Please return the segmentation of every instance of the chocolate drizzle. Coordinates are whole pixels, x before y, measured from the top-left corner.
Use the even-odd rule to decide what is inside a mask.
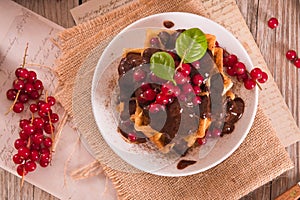
[[[164,51],[173,51],[175,47],[175,43],[176,39],[183,30],[178,30],[172,33],[165,31],[160,32],[157,36],[159,39],[162,49],[156,48],[147,48],[141,53],[128,53],[126,57],[122,58],[118,67],[119,76],[120,98],[120,102],[124,102],[124,109],[120,114],[119,131],[125,138],[129,139],[132,132],[136,137],[133,143],[143,143],[149,141],[144,134],[135,130],[133,121],[131,121],[131,116],[135,114],[135,111],[138,105],[142,109],[144,117],[144,125],[148,125],[155,130],[162,134],[159,140],[161,145],[173,144],[173,150],[179,155],[184,156],[191,147],[197,146],[197,141],[193,146],[188,146],[186,138],[197,131],[199,127],[199,119],[209,119],[211,123],[207,131],[219,130],[222,136],[233,132],[235,123],[242,117],[245,105],[242,99],[238,97],[234,99],[224,98],[223,94],[224,86],[224,82],[223,75],[215,70],[215,64],[213,54],[209,49],[202,58],[196,62],[190,64],[191,68],[190,78],[197,74],[201,74],[204,78],[203,84],[200,85],[202,94],[200,104],[193,104],[192,101],[196,94],[188,95],[186,100],[183,101],[176,97],[166,105],[165,109],[155,113],[149,113],[149,105],[155,101],[141,101],[139,98],[143,91],[140,84],[133,81],[133,73],[137,70],[141,70],[150,75],[150,58],[154,53]],[[150,88],[159,93],[161,89],[161,85],[167,81],[155,82],[149,76],[143,81],[148,84]],[[183,169],[190,165],[195,163],[196,161],[181,160],[176,167],[179,169]],[[170,27],[174,26],[165,20],[164,25]]]
[[[187,167],[196,163],[196,161],[190,160],[180,160],[178,164],[177,165],[177,169],[181,170],[186,168]]]
[[[167,20],[163,22],[164,27],[168,28],[169,29],[173,27],[175,24],[171,21]]]

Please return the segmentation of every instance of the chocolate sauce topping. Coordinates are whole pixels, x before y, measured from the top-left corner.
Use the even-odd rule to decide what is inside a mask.
[[[167,20],[163,22],[163,24],[167,29],[168,27],[168,29],[173,27],[175,24],[171,21]]]
[[[231,133],[234,129],[234,124],[242,117],[244,110],[244,101],[240,98],[236,98],[232,100],[228,98],[226,100],[222,95],[224,87],[224,82],[222,74],[214,72],[214,60],[211,52],[208,50],[204,56],[199,60],[197,66],[191,63],[191,78],[199,72],[204,78],[204,82],[210,81],[210,84],[202,84],[200,87],[203,93],[208,91],[209,95],[201,96],[201,102],[199,105],[189,104],[176,98],[165,107],[165,111],[160,111],[156,113],[149,113],[149,105],[155,101],[146,102],[138,101],[138,106],[142,108],[146,119],[146,123],[162,134],[160,141],[163,145],[174,143],[173,150],[180,155],[185,155],[189,148],[185,139],[190,134],[195,133],[199,125],[199,118],[208,118],[212,119],[210,129],[216,128],[220,130],[222,135]],[[119,75],[120,101],[125,102],[124,109],[120,116],[121,120],[119,124],[119,131],[124,137],[130,139],[129,134],[134,133],[136,137],[135,143],[142,143],[148,141],[143,133],[135,130],[133,122],[130,120],[130,116],[134,114],[136,109],[136,101],[143,91],[132,78],[135,70],[143,70],[147,75],[150,71],[149,66],[151,56],[155,53],[164,50],[153,48],[146,48],[142,55],[137,53],[128,53],[120,62],[118,69]],[[158,35],[159,40],[166,49],[174,49],[176,39],[183,30],[178,30],[171,34],[165,31],[160,32]],[[148,83],[153,90],[159,93],[161,89],[161,85],[157,83],[153,83],[148,77],[144,82]],[[195,163],[197,161],[181,160],[176,167],[179,169],[183,169],[188,166]],[[190,102],[194,97],[189,97]]]
[[[190,160],[180,160],[178,164],[177,165],[177,169],[181,170],[187,167],[196,163],[196,161]]]

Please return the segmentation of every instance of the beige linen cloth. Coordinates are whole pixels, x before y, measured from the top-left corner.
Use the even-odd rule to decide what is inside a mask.
[[[217,13],[229,13],[234,16],[236,9],[233,1],[217,1],[175,0],[171,1],[163,0],[139,0],[86,23],[64,31],[60,35],[60,45],[63,54],[60,59],[60,63],[56,70],[59,76],[60,88],[57,97],[70,115],[74,120],[76,125],[95,157],[102,165],[106,174],[115,185],[119,199],[237,199],[278,176],[287,170],[293,167],[287,153],[277,137],[268,119],[264,114],[261,108],[259,108],[253,125],[247,137],[238,149],[227,159],[217,166],[202,173],[184,177],[166,177],[153,175],[142,172],[138,172],[113,153],[101,136],[98,130],[92,113],[91,102],[91,81],[96,64],[103,50],[117,33],[131,23],[143,17],[156,13],[176,11],[189,12],[203,16],[210,17]],[[244,22],[241,18],[241,26],[245,28]]]

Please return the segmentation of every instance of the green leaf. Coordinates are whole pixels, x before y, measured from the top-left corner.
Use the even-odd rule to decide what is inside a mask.
[[[207,50],[207,46],[208,46],[206,37],[204,33],[198,28],[192,28],[187,30],[186,30],[180,34],[176,41],[175,47],[178,55],[180,56],[184,63],[191,63],[202,58],[206,52]]]
[[[173,78],[175,73],[175,64],[174,60],[170,54],[165,52],[157,52],[153,54],[150,59],[150,69],[157,77],[170,81],[175,82]]]

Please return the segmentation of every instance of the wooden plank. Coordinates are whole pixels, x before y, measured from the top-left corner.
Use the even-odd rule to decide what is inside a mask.
[[[75,24],[71,15],[70,10],[71,9],[79,5],[79,1],[77,0],[55,0],[57,1],[41,0],[38,1],[34,0],[14,0],[14,1],[27,8],[37,13],[54,22],[66,28],[68,28],[74,26]]]
[[[299,36],[299,18],[300,13],[295,9],[299,8],[299,1],[291,1],[287,2],[282,0],[280,1],[265,0],[263,1],[251,0],[245,1],[236,1],[245,19],[247,24],[250,29],[265,59],[286,102],[299,126],[299,104],[298,100],[300,95],[299,87],[296,86],[299,85],[299,69],[298,71],[286,60],[285,55],[286,51],[291,48],[299,50],[299,40],[297,36]],[[285,191],[297,182],[299,178],[299,144],[294,144],[287,148],[287,150],[292,158],[295,162],[295,168],[285,173],[271,182],[261,187],[242,199],[273,199]],[[273,16],[279,19],[280,25],[277,29],[271,30],[267,25],[267,20]]]

